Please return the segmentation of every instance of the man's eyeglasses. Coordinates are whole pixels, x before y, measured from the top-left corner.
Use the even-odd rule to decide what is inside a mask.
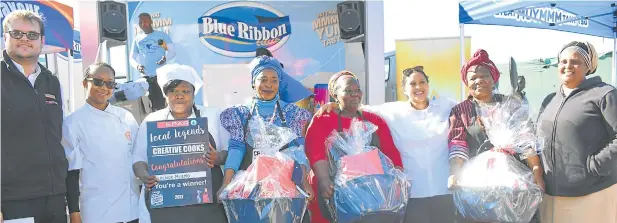
[[[8,31],[9,35],[14,39],[21,39],[25,34],[28,40],[37,40],[40,38],[41,34],[41,33],[30,31],[32,32],[25,32],[14,30],[10,30],[12,31]]]
[[[104,84],[107,88],[111,89],[115,89],[117,83],[114,82],[116,81],[105,81],[101,79],[95,78],[86,78],[86,80],[92,82],[95,86],[100,87],[102,87]]]

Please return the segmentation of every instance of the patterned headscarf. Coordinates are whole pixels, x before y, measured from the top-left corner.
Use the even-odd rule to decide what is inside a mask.
[[[350,76],[355,79],[357,79],[358,78],[354,74],[349,71],[344,70],[336,73],[329,79],[328,86],[329,95],[334,98],[334,96],[336,92],[337,81],[343,79],[340,77],[346,76]]]
[[[558,61],[562,53],[567,50],[573,50],[580,54],[583,58],[584,62],[587,66],[589,70],[587,71],[586,75],[593,74],[597,70],[598,64],[598,56],[596,51],[593,45],[586,41],[574,41],[565,45],[561,50],[558,55]]]
[[[478,50],[468,62],[462,67],[461,72],[461,76],[462,80],[466,85],[468,84],[467,77],[468,70],[473,66],[479,65],[488,68],[492,77],[494,82],[498,81],[500,77],[500,73],[496,65],[489,59],[489,55],[486,51],[482,49],[478,49]]]
[[[280,100],[289,103],[294,103],[308,97],[312,95],[312,93],[298,81],[294,78],[290,76],[283,70],[279,61],[272,57],[263,55],[253,59],[249,65],[251,72],[251,84],[253,87],[255,79],[262,71],[266,69],[270,69],[274,70],[277,74],[279,79],[279,93]]]

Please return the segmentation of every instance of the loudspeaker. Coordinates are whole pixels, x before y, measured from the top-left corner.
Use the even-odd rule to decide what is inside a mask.
[[[127,41],[127,9],[126,4],[118,2],[112,1],[103,1],[98,4],[99,12],[99,31],[101,42],[104,38],[120,41]]]
[[[339,24],[340,38],[344,40],[350,39],[357,36],[364,34],[365,30],[365,5],[364,1],[345,1],[337,4],[337,9]]]

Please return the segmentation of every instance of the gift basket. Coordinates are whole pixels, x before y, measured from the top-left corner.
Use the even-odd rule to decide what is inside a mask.
[[[230,223],[240,222],[269,223],[301,223],[306,209],[308,196],[301,187],[302,182],[293,182],[294,175],[298,175],[299,164],[306,165],[307,162],[303,147],[294,147],[279,151],[283,147],[293,141],[297,137],[290,128],[278,127],[265,121],[259,117],[253,117],[248,124],[250,132],[247,142],[256,150],[260,151],[260,155],[256,157],[246,171],[239,171],[221,193],[219,198],[223,203]]]
[[[528,105],[517,95],[507,97],[490,111],[487,116],[481,118],[488,138],[494,147],[490,150],[481,153],[465,164],[458,179],[457,188],[454,192],[454,201],[459,211],[465,218],[485,222],[506,222],[525,223],[530,222],[542,200],[543,193],[541,188],[534,183],[532,170],[513,156],[518,156],[523,160],[541,150],[543,141],[541,137],[535,134],[534,124],[530,121]]]
[[[378,129],[374,124],[353,119],[348,131],[341,133],[334,131],[328,139],[330,149],[328,155],[330,167],[330,175],[334,185],[334,197],[325,202],[333,221],[342,223],[353,222],[363,219],[390,219],[384,222],[402,222],[411,188],[411,180],[400,170],[395,168],[391,160],[382,153],[377,147],[371,146],[374,132]]]

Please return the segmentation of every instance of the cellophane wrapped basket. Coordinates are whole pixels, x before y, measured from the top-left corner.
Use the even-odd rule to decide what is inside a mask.
[[[543,149],[543,138],[535,133],[535,126],[530,120],[528,104],[523,101],[518,95],[510,95],[488,112],[488,116],[481,118],[488,137],[494,149],[480,153],[465,164],[458,179],[458,186],[454,193],[454,199],[456,207],[465,218],[483,222],[505,222],[526,223],[530,221],[536,212],[543,196],[542,189],[535,183],[531,169],[513,156],[519,156],[523,160],[536,154]]]
[[[398,221],[402,221],[411,189],[411,180],[400,170],[395,168],[391,160],[376,147],[370,145],[372,138],[378,127],[370,123],[353,119],[349,130],[342,133],[333,131],[328,140],[330,149],[328,154],[330,166],[330,174],[334,184],[334,195],[333,199],[326,201],[330,214],[334,221],[342,223],[353,222],[362,219],[386,219],[390,222]]]
[[[296,137],[295,133],[289,128],[280,127],[265,121],[260,117],[253,117],[249,122],[250,136],[246,141],[261,153],[245,171],[239,171],[221,193],[219,198],[223,202],[229,222],[234,223],[248,222],[263,223],[301,223],[307,207],[307,193],[301,188],[302,182],[294,182],[293,177],[298,174],[302,175],[302,171],[299,165],[307,165],[308,162],[305,155],[303,146],[299,147],[291,147],[279,152],[283,147],[293,141]]]

